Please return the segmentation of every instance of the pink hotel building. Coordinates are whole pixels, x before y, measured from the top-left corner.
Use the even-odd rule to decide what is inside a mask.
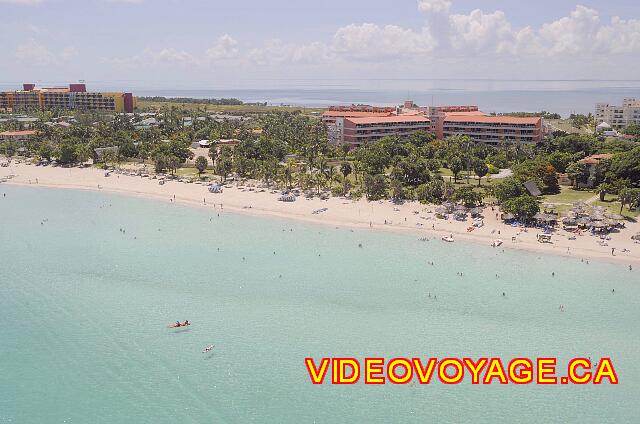
[[[491,116],[479,111],[477,106],[454,106],[417,108],[407,101],[404,108],[394,110],[374,110],[369,106],[357,106],[337,109],[331,108],[323,114],[323,122],[327,124],[330,141],[337,144],[346,144],[353,148],[368,142],[374,142],[385,136],[408,136],[418,131],[430,132],[440,139],[455,135],[466,135],[476,142],[497,145],[503,142],[529,144],[541,142],[543,138],[543,119],[538,117],[531,118],[499,116]]]

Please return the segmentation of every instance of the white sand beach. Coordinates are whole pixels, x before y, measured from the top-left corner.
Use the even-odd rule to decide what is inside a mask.
[[[37,167],[33,165],[13,163],[8,167],[0,168],[0,178],[15,175],[0,185],[0,193],[3,184],[22,185],[67,189],[94,190],[154,198],[163,201],[208,208],[219,212],[228,212],[275,216],[328,225],[365,229],[412,232],[419,238],[435,239],[439,244],[442,236],[453,235],[454,240],[467,240],[484,244],[490,249],[494,239],[504,240],[501,249],[522,249],[583,259],[599,259],[629,265],[640,266],[640,244],[634,243],[630,236],[640,231],[640,222],[629,222],[620,233],[612,233],[604,246],[598,243],[599,239],[587,233],[577,235],[575,240],[568,239],[570,234],[562,230],[556,231],[551,238],[552,243],[539,243],[536,236],[542,231],[535,228],[523,229],[504,224],[495,217],[499,209],[484,208],[484,227],[468,231],[473,222],[469,219],[465,222],[437,219],[434,214],[436,206],[412,202],[396,205],[388,201],[380,202],[356,201],[340,198],[323,199],[298,197],[297,201],[288,203],[278,201],[279,194],[272,193],[268,188],[264,191],[243,189],[231,184],[218,194],[209,193],[206,185],[173,181],[160,185],[158,180],[114,173],[105,178],[104,171],[94,168]],[[327,210],[316,214],[312,212],[323,208]]]

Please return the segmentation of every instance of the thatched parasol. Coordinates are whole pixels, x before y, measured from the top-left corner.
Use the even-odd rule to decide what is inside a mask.
[[[576,221],[578,225],[588,225],[591,223],[591,219],[587,217],[581,217],[583,218],[578,218]]]

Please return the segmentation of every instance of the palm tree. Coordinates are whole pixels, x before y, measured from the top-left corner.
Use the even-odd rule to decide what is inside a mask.
[[[488,167],[484,162],[485,161],[478,161],[474,167],[474,171],[478,177],[478,186],[480,186],[482,177],[484,177],[489,172],[489,168]]]
[[[352,167],[349,163],[349,162],[344,161],[340,166],[340,171],[345,179],[352,173]]]

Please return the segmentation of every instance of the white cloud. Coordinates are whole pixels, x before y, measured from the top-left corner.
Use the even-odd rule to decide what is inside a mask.
[[[262,46],[257,47],[250,50],[243,59],[251,63],[262,67],[275,65],[294,64],[304,65],[321,64],[334,59],[333,53],[326,44],[319,42],[314,42],[307,44],[298,45],[293,43],[286,43],[279,39],[271,39],[264,42]]]
[[[578,5],[574,11],[568,16],[547,24],[544,24],[539,31],[539,36],[548,49],[550,54],[576,54],[591,50],[594,42],[594,37],[600,26],[600,20],[597,11],[584,6]]]
[[[618,17],[612,17],[610,25],[601,27],[598,31],[595,37],[596,45],[596,49],[604,51],[609,51],[612,53],[625,53],[640,52],[640,20],[623,20]]]
[[[238,46],[238,42],[229,35],[225,34],[218,38],[213,46],[206,50],[206,57],[211,60],[221,60],[233,58],[237,56],[239,52]]]
[[[418,0],[418,8],[421,12],[428,13],[439,13],[448,12],[453,1],[447,0]]]
[[[472,11],[469,15],[450,15],[450,20],[452,39],[452,45],[457,48],[462,49],[468,48],[496,50],[500,44],[506,40],[512,39],[514,35],[510,24],[502,11],[497,11],[487,14],[478,9]]]
[[[478,9],[465,13],[451,13],[452,0],[417,0],[417,9],[425,15],[425,23],[417,28],[367,23],[354,23],[338,28],[330,39],[300,43],[275,38],[242,50],[234,38],[228,34],[218,37],[209,48],[198,52],[167,47],[159,50],[147,49],[142,54],[128,58],[104,60],[120,65],[144,67],[148,64],[199,67],[202,71],[214,66],[218,69],[243,69],[249,72],[271,67],[274,72],[294,74],[305,72],[303,65],[314,65],[312,73],[321,74],[328,69],[337,74],[351,72],[356,75],[364,71],[387,73],[398,68],[395,59],[401,59],[405,70],[420,76],[427,69],[442,74],[453,68],[458,75],[483,69],[487,72],[503,71],[495,67],[506,66],[505,73],[517,73],[519,69],[537,69],[543,63],[556,63],[552,59],[560,56],[564,59],[560,68],[577,74],[609,55],[618,55],[629,63],[637,63],[637,55],[640,51],[640,20],[615,17],[606,24],[595,9],[579,5],[568,15],[538,26],[515,27],[503,11],[485,11]]]
[[[374,24],[366,23],[359,25],[353,24],[340,28],[334,35],[332,47],[335,52],[353,58],[368,60],[379,58],[403,57],[428,53],[434,49],[436,42],[427,29],[418,32],[393,25],[387,25],[383,27]]]
[[[17,46],[15,52],[16,59],[23,64],[37,66],[45,66],[58,65],[68,60],[77,55],[77,50],[71,46],[64,47],[61,52],[57,53],[53,52],[43,45],[38,43],[33,39],[29,39],[24,43]]]
[[[178,50],[174,48],[165,48],[158,51],[154,51],[150,49],[146,49],[144,52],[144,59],[150,61],[155,64],[170,64],[185,65],[185,66],[197,64],[196,58],[190,53],[183,50]]]

